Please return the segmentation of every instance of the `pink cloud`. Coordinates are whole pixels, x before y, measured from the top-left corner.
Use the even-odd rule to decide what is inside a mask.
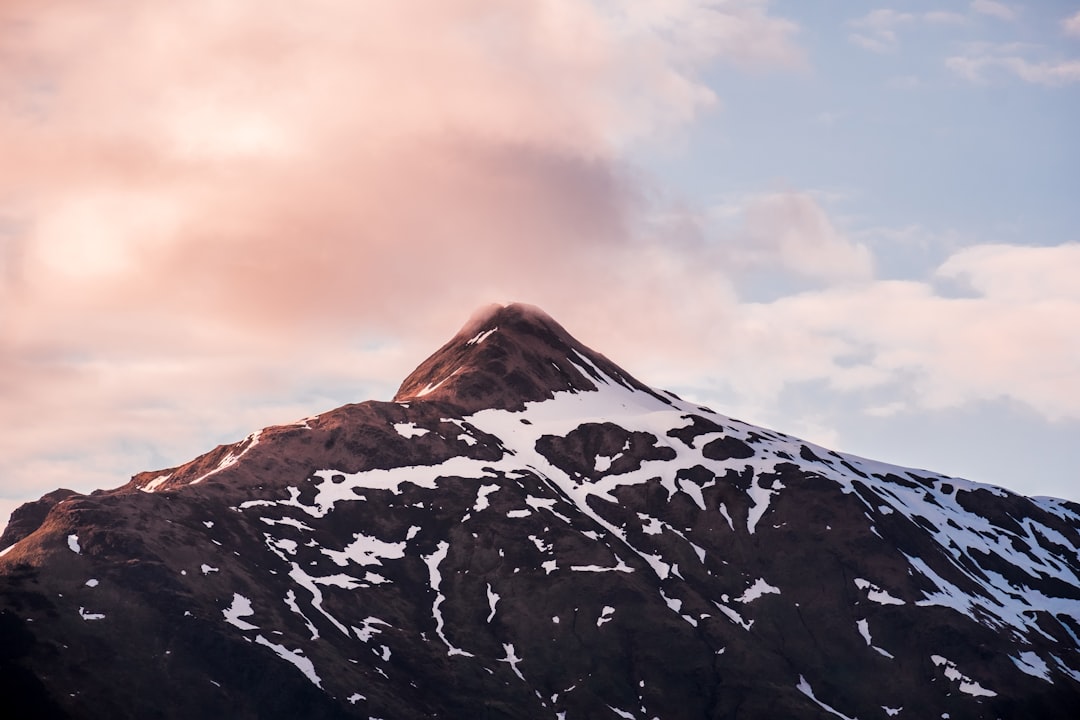
[[[0,157],[0,308],[1,424],[12,429],[0,442],[5,489],[100,484],[103,475],[145,469],[140,449],[165,441],[186,454],[205,440],[203,427],[221,433],[284,419],[265,409],[303,413],[296,391],[325,406],[369,397],[327,397],[303,385],[322,372],[328,386],[390,387],[476,306],[494,299],[532,300],[567,318],[635,294],[643,214],[651,209],[647,183],[623,161],[629,149],[685,127],[717,103],[700,74],[708,63],[791,68],[802,64],[793,24],[769,14],[768,3],[749,0],[719,5],[688,0],[631,4],[481,0],[366,5],[332,0],[295,4],[192,0],[183,3],[106,0],[97,3],[10,1],[0,6]],[[91,467],[50,455],[90,459]],[[649,282],[678,284],[661,274]]]
[[[808,193],[786,192],[761,196],[752,200],[745,211],[745,226],[752,253],[762,253],[768,263],[781,266],[796,275],[829,280],[865,280],[873,276],[873,263],[869,250],[863,245],[853,242],[837,229],[823,208]]]

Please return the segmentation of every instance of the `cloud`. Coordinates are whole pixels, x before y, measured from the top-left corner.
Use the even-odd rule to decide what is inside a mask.
[[[765,0],[604,2],[467,0],[376,5],[320,0],[303,5],[211,0],[172,2],[11,0],[0,5],[0,157],[0,383],[4,492],[24,497],[66,484],[85,489],[122,483],[124,474],[186,459],[213,438],[355,400],[383,396],[474,307],[494,299],[523,299],[560,311],[607,306],[615,313],[643,277],[668,291],[680,264],[636,274],[639,260],[661,252],[639,235],[643,216],[651,211],[651,184],[625,160],[634,148],[677,132],[715,107],[717,99],[701,77],[710,66],[793,69],[804,66],[795,24],[772,14]]]
[[[729,330],[729,342],[746,356],[735,365],[756,361],[757,393],[776,393],[792,382],[824,380],[835,390],[902,387],[908,396],[907,409],[937,410],[1004,398],[1025,404],[1049,421],[1080,420],[1080,341],[1073,330],[1080,320],[1080,244],[1047,247],[977,245],[956,252],[937,268],[936,277],[967,283],[972,292],[963,297],[946,297],[935,292],[932,281],[886,281],[838,286],[788,296],[772,302],[742,306],[738,313],[740,320]],[[758,337],[752,328],[769,327],[769,337]],[[891,400],[887,412],[896,413],[901,407]],[[768,403],[767,394],[754,402]]]
[[[970,82],[981,83],[987,81],[987,71],[995,70],[1003,71],[1029,83],[1047,86],[1056,86],[1065,85],[1080,81],[1080,59],[1075,59],[1056,61],[1034,61],[1016,54],[1009,54],[1005,49],[1000,51],[981,54],[953,56],[946,59],[945,66],[962,78]]]
[[[863,245],[854,242],[836,228],[823,208],[808,193],[788,192],[762,195],[750,198],[742,209],[742,228],[731,245],[734,250],[732,260],[750,267],[782,268],[796,276],[832,282],[869,279],[873,274],[873,263],[868,249]]]
[[[848,25],[856,31],[848,35],[850,42],[869,51],[883,54],[892,53],[898,50],[900,46],[899,32],[901,28],[909,27],[922,23],[934,26],[961,25],[969,21],[965,15],[950,11],[929,11],[917,14],[885,8],[878,8],[861,17],[848,21]]]
[[[992,0],[972,0],[970,7],[972,11],[1007,21],[1011,21],[1015,19],[1017,15],[1017,11],[1012,7],[1003,3]]]
[[[937,269],[938,276],[955,280],[965,280],[980,296],[1002,302],[1028,304],[1046,301],[1055,302],[1080,303],[1080,243],[1046,247],[1031,247],[994,244],[968,247],[954,254]]]
[[[900,12],[890,9],[876,9],[861,17],[847,23],[858,31],[849,35],[849,40],[855,44],[873,52],[886,53],[895,51],[898,47],[897,28],[909,24],[915,20],[915,16],[909,13]]]
[[[1080,37],[1080,10],[1062,21],[1062,26],[1065,33],[1075,37]]]

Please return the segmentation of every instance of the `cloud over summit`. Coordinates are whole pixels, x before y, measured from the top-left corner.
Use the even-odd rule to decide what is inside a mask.
[[[642,244],[635,225],[648,207],[648,182],[625,160],[627,149],[683,127],[716,104],[714,92],[698,77],[706,63],[790,68],[802,62],[793,24],[770,15],[766,2],[609,2],[457,0],[366,5],[328,0],[303,4],[235,1],[38,3],[16,0],[0,7],[0,153],[6,160],[0,172],[0,359],[7,393],[0,422],[16,428],[33,407],[53,425],[49,434],[22,427],[0,446],[10,462],[37,456],[61,435],[81,449],[121,437],[129,444],[172,433],[169,424],[215,395],[223,399],[221,415],[204,419],[221,433],[226,409],[295,373],[324,372],[329,381],[366,374],[391,383],[386,336],[399,331],[428,349],[473,306],[504,296],[569,307],[588,304],[597,287],[631,276]],[[59,457],[45,474],[60,483],[72,469]]]

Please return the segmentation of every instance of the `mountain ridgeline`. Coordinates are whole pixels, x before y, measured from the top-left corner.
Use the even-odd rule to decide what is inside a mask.
[[[351,404],[298,422],[263,429],[178,467],[140,474],[121,487],[84,495],[60,489],[16,510],[0,541],[0,683],[6,716],[32,718],[359,718],[578,719],[1077,718],[1080,701],[1080,506],[1059,499],[1022,497],[1004,489],[846,455],[728,417],[644,385],[531,306],[511,305],[484,309],[404,381],[394,401]]]

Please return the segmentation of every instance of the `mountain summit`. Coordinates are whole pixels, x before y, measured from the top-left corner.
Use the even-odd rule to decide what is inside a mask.
[[[490,305],[478,311],[454,337],[405,379],[394,398],[395,402],[429,399],[449,401],[466,412],[490,408],[522,410],[526,403],[551,399],[557,392],[597,390],[597,383],[615,382],[627,388],[648,394],[668,402],[603,356],[580,343],[553,319],[537,307],[523,304]]]
[[[1063,500],[1024,497],[995,487],[847,455],[721,415],[646,386],[575,339],[537,307],[511,305],[486,308],[404,380],[394,401],[352,404],[286,425],[268,427],[175,468],[138,474],[120,488],[83,495],[60,489],[17,510],[0,542],[0,692],[12,717],[57,718],[637,718],[1074,718],[1080,703],[1080,506]]]

